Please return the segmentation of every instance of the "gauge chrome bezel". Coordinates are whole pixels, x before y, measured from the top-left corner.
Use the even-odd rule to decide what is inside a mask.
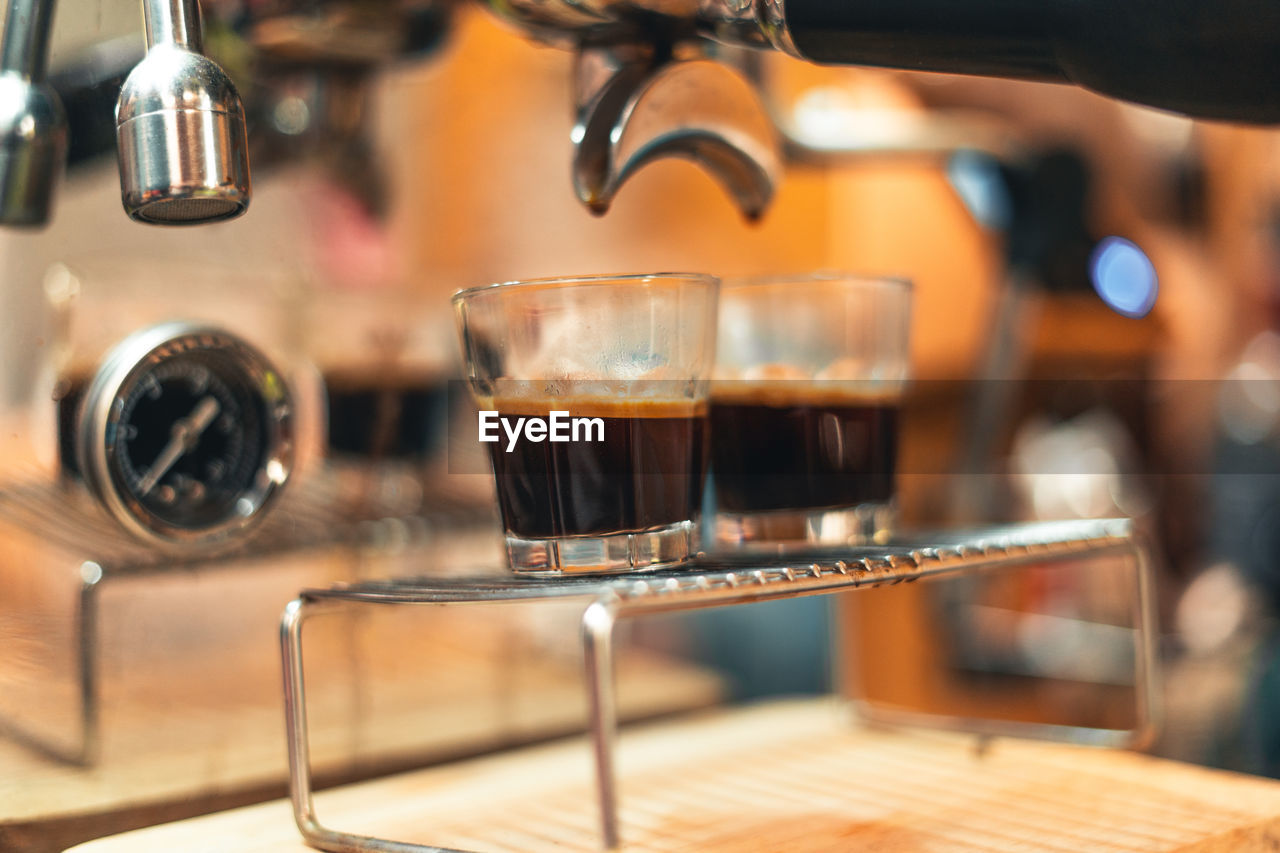
[[[294,460],[293,401],[283,376],[260,351],[236,336],[219,328],[177,321],[151,327],[130,335],[107,355],[86,392],[77,423],[77,451],[79,467],[91,492],[123,527],[139,539],[170,550],[197,551],[228,544],[260,522],[290,477]],[[240,378],[261,401],[264,415],[262,459],[254,474],[253,482],[229,515],[218,522],[198,527],[179,526],[156,516],[122,485],[123,479],[114,434],[124,416],[126,393],[162,362],[185,353],[214,350],[226,357],[243,374]],[[237,509],[246,498],[248,511]]]

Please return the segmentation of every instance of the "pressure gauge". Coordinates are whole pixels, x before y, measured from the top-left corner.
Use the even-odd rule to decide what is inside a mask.
[[[282,376],[256,349],[224,330],[177,322],[148,328],[127,338],[107,356],[84,397],[78,421],[78,466],[91,490],[115,518],[132,533],[148,542],[176,548],[196,548],[229,541],[260,520],[290,475],[293,454],[292,403]]]

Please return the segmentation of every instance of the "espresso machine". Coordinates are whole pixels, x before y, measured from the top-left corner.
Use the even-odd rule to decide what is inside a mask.
[[[486,1],[486,9],[525,37],[573,52],[570,139],[574,195],[592,213],[605,214],[626,182],[647,164],[672,157],[692,162],[718,180],[744,218],[755,221],[768,211],[784,169],[794,157],[760,91],[760,56],[771,51],[816,63],[994,76],[1083,86],[1122,99],[1202,118],[1262,124],[1280,121],[1280,74],[1273,60],[1280,38],[1280,12],[1262,1],[978,2],[814,0],[641,0],[630,2]],[[446,42],[457,7],[449,0],[279,0],[252,4],[207,0],[143,0],[145,41],[136,34],[94,46],[69,67],[49,69],[48,46],[53,30],[82,11],[69,0],[9,0],[0,49],[0,219],[22,238],[46,223],[57,205],[75,203],[57,191],[63,167],[116,148],[124,213],[142,226],[187,226],[271,214],[253,205],[253,177],[302,159],[342,184],[373,219],[386,211],[388,177],[378,164],[369,132],[370,98],[381,73],[402,62],[426,60]],[[305,371],[290,371],[288,353],[242,327],[232,330],[267,352],[265,363],[234,341],[221,343],[241,353],[222,382],[280,367],[293,402],[270,407],[275,464],[245,488],[253,524],[220,526],[210,544],[187,546],[130,522],[128,496],[104,497],[104,482],[12,491],[0,502],[28,532],[73,511],[77,526],[56,522],[57,540],[30,535],[12,548],[17,605],[58,651],[50,664],[59,674],[1,709],[8,729],[70,764],[98,761],[102,681],[153,650],[137,631],[102,656],[100,619],[113,631],[140,613],[199,622],[228,595],[256,603],[225,623],[226,632],[239,632],[252,616],[275,617],[280,601],[302,587],[397,571],[396,557],[429,526],[459,528],[489,520],[448,500],[407,504],[385,476],[316,476],[305,424],[324,418]],[[165,347],[212,345],[203,328],[148,329],[154,340],[129,338],[135,360]],[[392,631],[379,639],[368,633],[353,654],[340,637],[331,644],[347,657],[353,697],[363,687],[359,659],[401,636]],[[56,310],[84,293],[84,277],[62,269],[45,279]],[[91,439],[68,415],[60,459],[92,459]],[[177,423],[183,436],[215,427],[234,393]],[[350,482],[381,496],[355,522],[336,494],[351,494]],[[46,560],[51,541],[61,555],[57,583],[39,584],[22,573]],[[718,688],[698,673],[681,673],[699,703],[713,700]],[[64,714],[24,720],[22,704],[42,707],[51,689]],[[240,677],[231,653],[209,667],[223,683]],[[203,685],[165,700],[197,706],[209,700]],[[522,726],[517,713],[494,726],[501,740]],[[112,427],[105,401],[98,421],[83,422],[97,435]],[[276,486],[293,479],[286,497],[270,500],[262,478]],[[134,393],[119,385],[96,390],[104,401]],[[58,401],[95,390],[62,386]],[[84,347],[98,357],[118,339]],[[406,742],[391,738],[380,748],[404,752]]]

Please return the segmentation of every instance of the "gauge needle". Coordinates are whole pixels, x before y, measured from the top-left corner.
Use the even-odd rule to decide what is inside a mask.
[[[137,486],[140,496],[146,496],[175,463],[187,452],[194,447],[200,436],[218,414],[220,410],[219,402],[213,396],[205,396],[187,417],[176,420],[171,429],[171,438]]]

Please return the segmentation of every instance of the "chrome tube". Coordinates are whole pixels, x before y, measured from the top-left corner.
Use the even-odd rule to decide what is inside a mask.
[[[57,96],[44,80],[54,5],[53,0],[11,0],[5,16],[3,38],[0,44],[0,225],[37,226],[47,223],[57,185],[65,164],[67,144],[67,127],[65,113]]]
[[[144,0],[143,7],[147,45],[171,44],[198,53],[203,53],[202,34],[199,3],[186,0]]]

